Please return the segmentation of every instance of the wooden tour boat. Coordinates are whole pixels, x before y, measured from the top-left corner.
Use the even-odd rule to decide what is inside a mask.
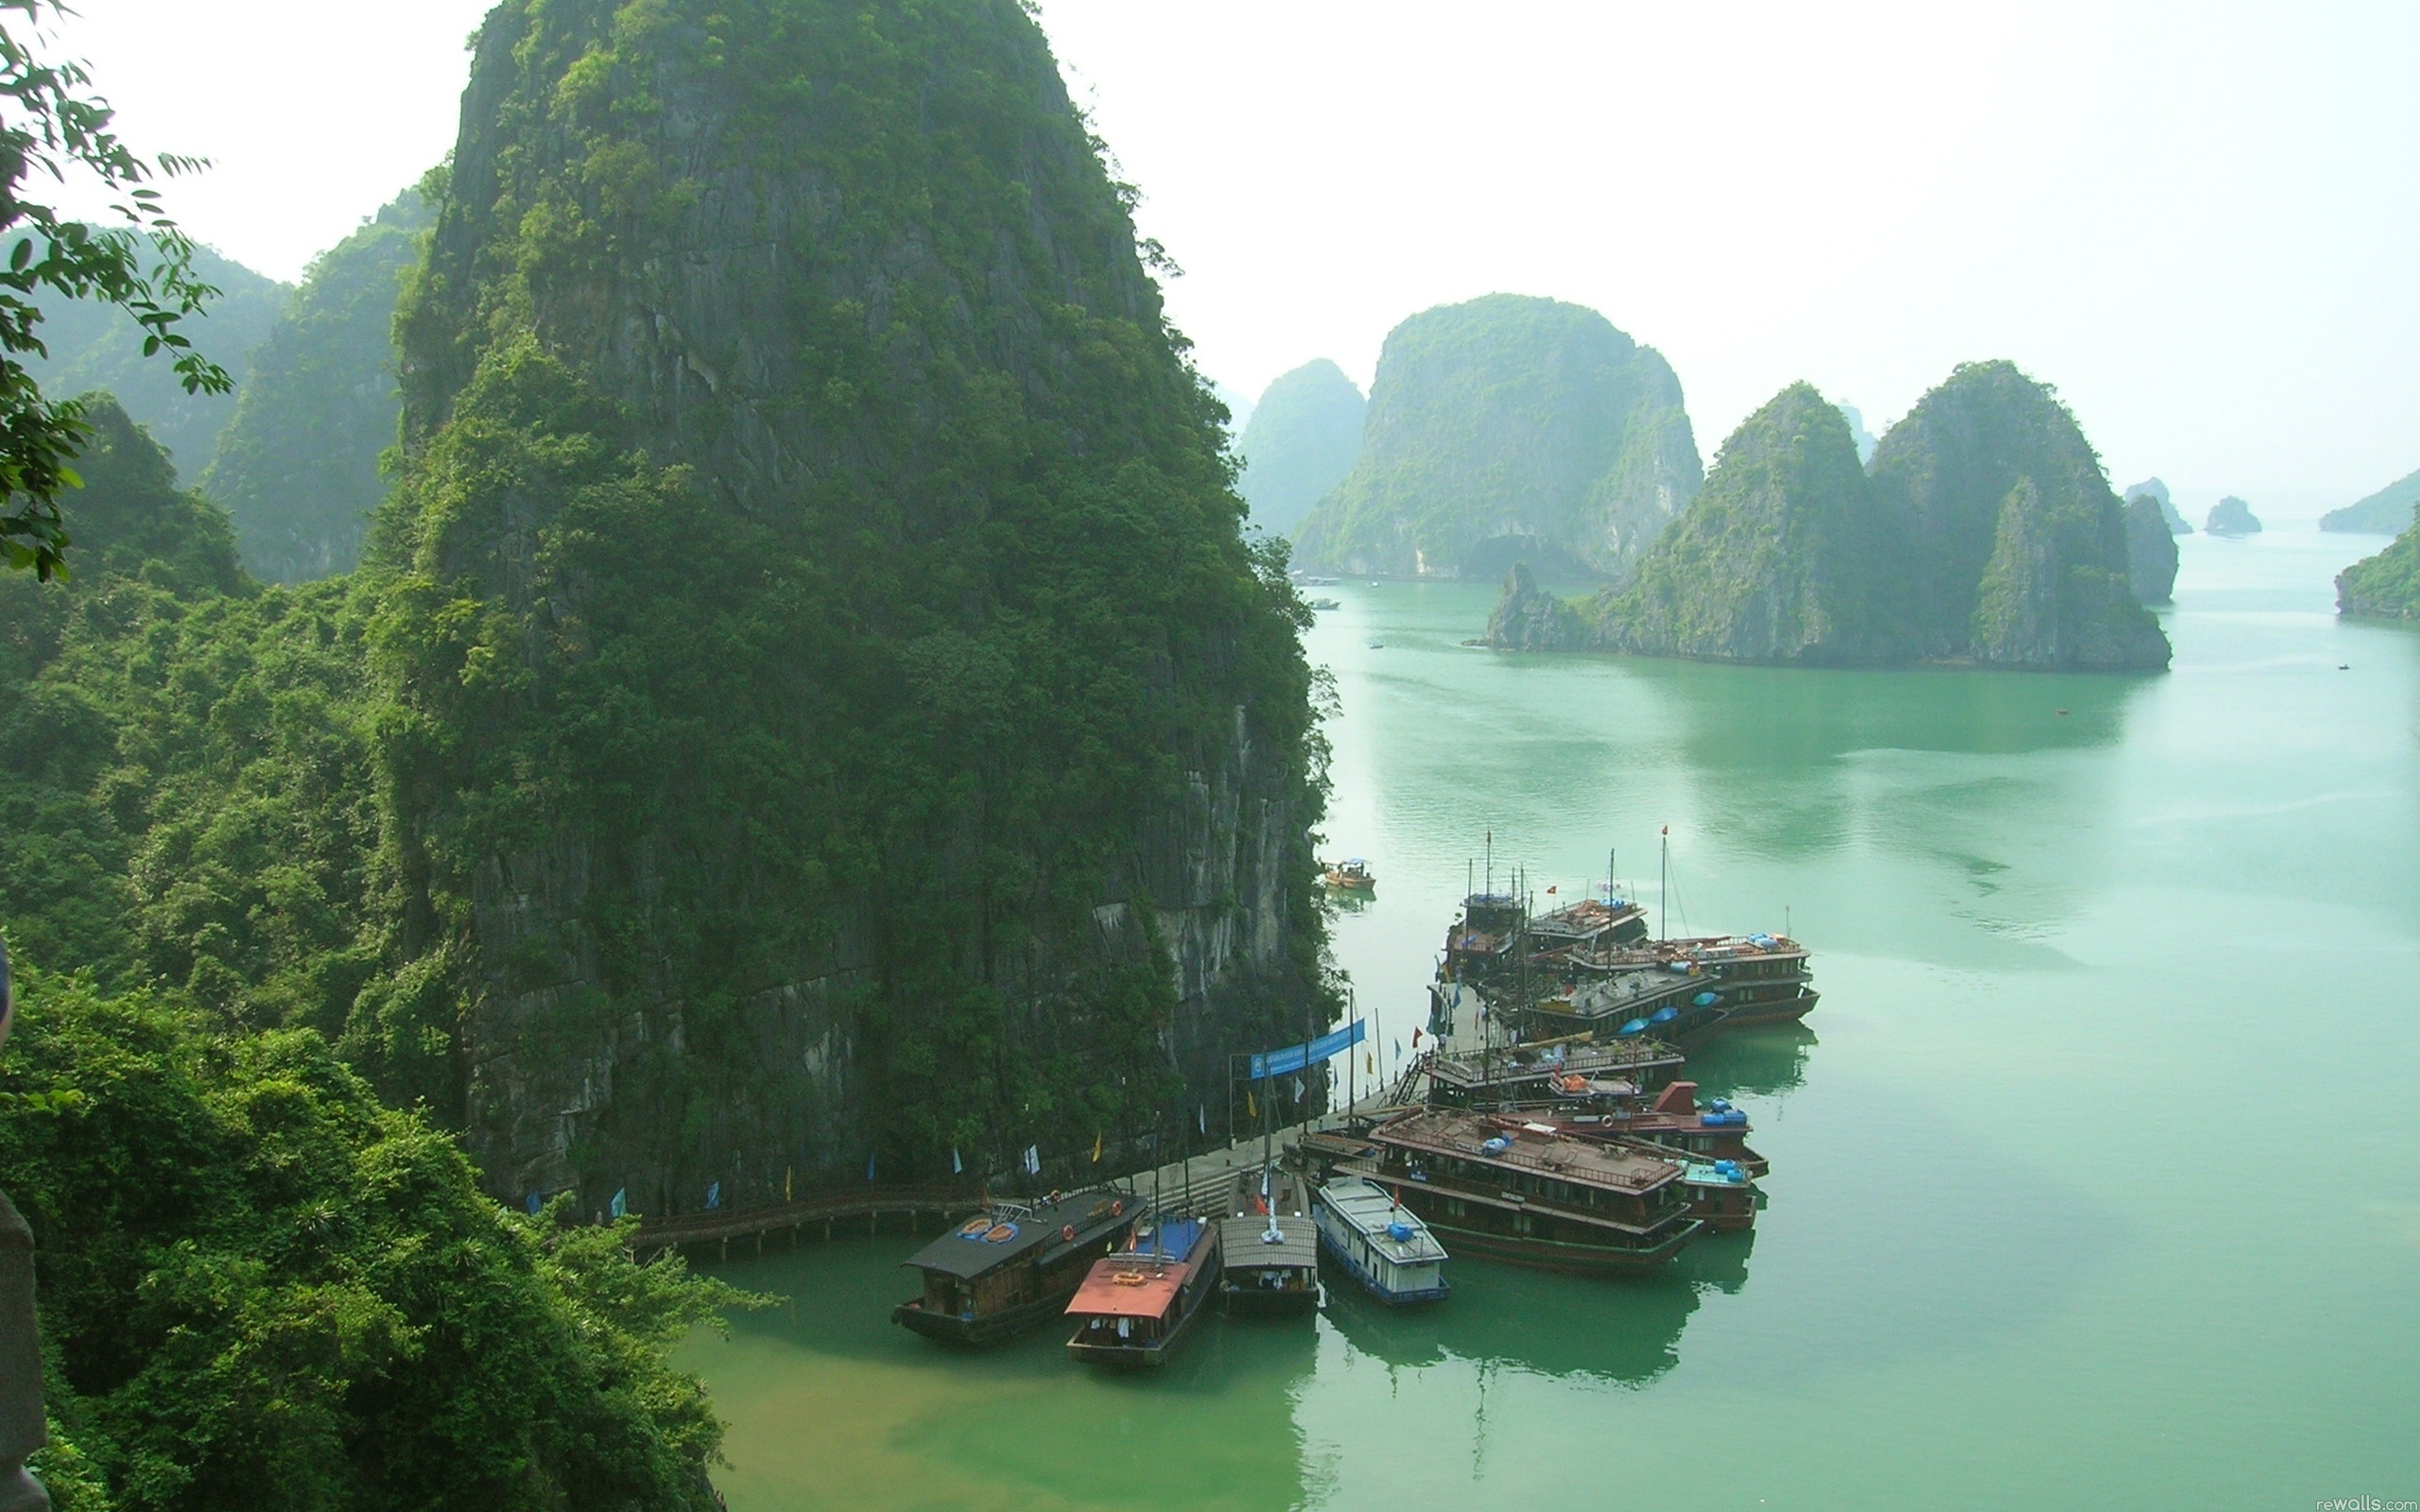
[[[1351,891],[1371,891],[1374,889],[1374,878],[1369,869],[1368,863],[1363,858],[1352,858],[1340,862],[1327,864],[1322,873],[1322,882],[1329,887]]]
[[[1323,1301],[1318,1277],[1318,1240],[1303,1177],[1291,1170],[1264,1168],[1238,1172],[1231,1189],[1225,1215],[1220,1219],[1221,1297],[1228,1313],[1308,1315]]]
[[[926,1337],[981,1347],[1002,1342],[1061,1312],[1094,1263],[1130,1237],[1142,1208],[1132,1194],[1110,1187],[1048,1197],[1031,1206],[995,1202],[904,1263],[924,1275],[925,1292],[893,1309],[892,1320]]]
[[[1702,1110],[1696,1104],[1696,1082],[1673,1081],[1651,1100],[1601,1091],[1608,1083],[1574,1075],[1547,1081],[1547,1090],[1558,1101],[1551,1110],[1529,1111],[1524,1116],[1550,1125],[1560,1132],[1582,1138],[1649,1143],[1672,1150],[1686,1158],[1707,1161],[1727,1160],[1740,1166],[1752,1179],[1770,1173],[1770,1162],[1745,1143],[1751,1128],[1745,1112],[1718,1098]]]
[[[1220,1225],[1205,1218],[1161,1216],[1133,1235],[1125,1250],[1097,1261],[1063,1311],[1078,1323],[1067,1344],[1068,1356],[1080,1362],[1126,1366],[1159,1366],[1185,1332],[1206,1298],[1216,1290],[1220,1269]]]
[[[1546,1123],[1462,1109],[1431,1108],[1407,1112],[1375,1126],[1367,1137],[1381,1151],[1378,1174],[1457,1255],[1478,1255],[1543,1268],[1586,1274],[1636,1273],[1660,1267],[1703,1232],[1704,1225],[1688,1213],[1681,1160],[1633,1146],[1569,1138]]]
[[[1442,1269],[1448,1255],[1418,1215],[1398,1202],[1383,1186],[1363,1177],[1340,1174],[1321,1184],[1315,1205],[1320,1247],[1366,1291],[1390,1306],[1409,1306],[1442,1300],[1451,1290]]]

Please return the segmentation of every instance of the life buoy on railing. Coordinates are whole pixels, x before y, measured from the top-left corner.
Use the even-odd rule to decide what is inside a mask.
[[[1114,1200],[1111,1206],[1111,1216],[1115,1217],[1122,1216],[1123,1209],[1122,1200]]]
[[[1071,1243],[1075,1240],[1076,1230],[1073,1224],[1063,1226],[1062,1235],[1063,1242]]]

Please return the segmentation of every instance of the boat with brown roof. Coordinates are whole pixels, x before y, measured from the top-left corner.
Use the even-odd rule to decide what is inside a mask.
[[[1604,1091],[1607,1083],[1573,1074],[1548,1080],[1547,1086],[1554,1105],[1523,1114],[1578,1138],[1642,1143],[1667,1148],[1691,1160],[1735,1162],[1752,1177],[1768,1175],[1771,1163],[1745,1143],[1751,1129],[1746,1113],[1720,1098],[1701,1109],[1696,1101],[1697,1083],[1676,1080],[1651,1100]]]
[[[1622,1274],[1651,1270],[1669,1261],[1703,1231],[1704,1225],[1688,1213],[1682,1160],[1636,1146],[1579,1140],[1533,1119],[1445,1108],[1429,1108],[1401,1114],[1371,1128],[1366,1138],[1379,1152],[1378,1178],[1386,1181],[1454,1253],[1582,1274]]]
[[[1128,1367],[1159,1366],[1188,1330],[1202,1304],[1216,1289],[1221,1267],[1220,1225],[1201,1217],[1163,1216],[1136,1231],[1126,1249],[1096,1262],[1063,1311],[1077,1323],[1066,1348],[1070,1357],[1080,1362]]]
[[[982,1347],[1003,1342],[1060,1313],[1095,1261],[1129,1238],[1141,1209],[1133,1194],[1110,1187],[1063,1195],[1055,1193],[1032,1205],[996,1201],[904,1263],[923,1275],[924,1292],[894,1308],[891,1320],[924,1335],[951,1343]]]

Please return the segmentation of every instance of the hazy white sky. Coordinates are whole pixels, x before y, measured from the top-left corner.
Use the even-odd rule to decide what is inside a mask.
[[[2420,4],[1868,5],[1375,0],[1042,0],[1073,89],[1146,197],[1141,221],[1186,269],[1169,298],[1207,372],[1248,393],[1299,362],[1330,355],[1366,384],[1387,329],[1418,308],[1502,289],[1587,302],[1673,361],[1707,455],[1749,410],[1798,377],[1863,410],[1876,432],[1960,360],[2006,355],[2062,389],[2121,484],[2157,472],[2194,516],[2227,491],[2279,518],[2315,515],[2420,465]],[[289,278],[451,145],[475,0],[91,0],[66,29],[139,144],[213,156],[209,179],[178,186],[175,203],[197,233],[248,265]]]

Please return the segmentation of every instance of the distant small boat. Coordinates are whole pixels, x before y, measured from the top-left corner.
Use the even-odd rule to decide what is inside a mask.
[[[1329,887],[1358,891],[1370,891],[1374,889],[1374,878],[1369,869],[1367,862],[1360,858],[1352,858],[1326,866],[1322,875],[1322,882]]]
[[[1447,1254],[1419,1217],[1394,1200],[1382,1186],[1358,1176],[1340,1175],[1323,1183],[1318,1191],[1315,1211],[1321,1248],[1365,1290],[1389,1305],[1407,1306],[1443,1299],[1451,1290],[1441,1270]]]
[[[1322,597],[1310,601],[1309,608],[1316,611],[1333,610],[1340,608],[1340,602],[1333,598]]]
[[[1384,648],[1385,643],[1374,640],[1368,643],[1368,649],[1379,649]]]

